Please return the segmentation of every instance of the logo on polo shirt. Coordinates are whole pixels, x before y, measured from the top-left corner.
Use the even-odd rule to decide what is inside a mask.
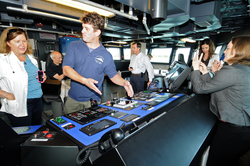
[[[101,56],[96,56],[95,59],[96,63],[101,64],[104,62],[104,58]]]

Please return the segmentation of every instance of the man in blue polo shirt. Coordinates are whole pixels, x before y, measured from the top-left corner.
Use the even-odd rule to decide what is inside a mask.
[[[63,73],[72,79],[71,84],[71,88],[68,94],[68,98],[65,104],[65,110],[64,110],[66,114],[79,110],[83,108],[83,106],[87,108],[91,106],[90,103],[90,98],[99,102],[101,101],[102,89],[102,85],[104,78],[105,73],[115,84],[122,86],[126,89],[128,96],[132,97],[134,93],[130,82],[125,80],[117,74],[116,68],[111,54],[107,51],[99,40],[100,35],[101,35],[104,28],[104,21],[102,17],[97,13],[93,12],[88,14],[80,19],[82,23],[82,33],[83,41],[75,41],[70,43],[67,49],[66,54],[64,58],[63,65]]]

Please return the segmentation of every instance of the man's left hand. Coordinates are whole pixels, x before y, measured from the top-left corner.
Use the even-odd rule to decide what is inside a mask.
[[[149,86],[152,81],[150,81],[147,83],[147,87],[149,87]]]

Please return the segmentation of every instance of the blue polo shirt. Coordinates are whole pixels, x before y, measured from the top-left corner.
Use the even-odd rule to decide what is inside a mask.
[[[68,46],[65,57],[64,56],[63,66],[69,66],[74,69],[77,73],[86,78],[91,78],[98,81],[98,82],[97,86],[100,91],[102,91],[102,85],[104,78],[105,73],[109,78],[113,78],[117,73],[115,65],[112,56],[105,48],[100,41],[100,45],[99,47],[95,49],[90,53],[89,48],[85,42],[83,41],[72,41]],[[90,101],[90,98],[93,98],[95,100],[99,101],[101,100],[101,96],[93,90],[82,84],[73,80],[71,82],[71,87],[68,94],[71,98],[79,102]]]

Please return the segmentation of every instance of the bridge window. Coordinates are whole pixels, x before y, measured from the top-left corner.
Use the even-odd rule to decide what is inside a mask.
[[[124,60],[130,60],[130,59],[132,55],[130,55],[134,53],[131,52],[131,48],[123,48],[124,56]],[[144,55],[147,55],[148,51],[148,49],[146,49],[146,54]]]
[[[131,49],[129,48],[123,48],[124,56],[124,60],[130,60],[131,56]]]
[[[121,60],[121,57],[120,48],[116,48],[108,47],[106,48],[107,50],[108,51],[112,54],[113,60]]]
[[[171,51],[172,53],[172,48],[153,48],[151,52],[151,53],[153,57],[151,60],[151,62],[164,63],[169,63],[170,59]]]
[[[215,50],[215,53],[219,55],[220,55],[220,51],[222,47],[222,45],[218,46],[217,46]]]

